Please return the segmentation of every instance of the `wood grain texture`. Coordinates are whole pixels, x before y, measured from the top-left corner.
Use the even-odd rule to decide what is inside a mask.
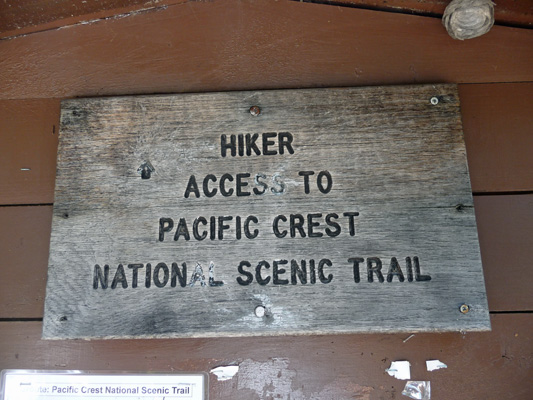
[[[533,37],[529,30],[496,27],[487,35],[472,41],[459,42],[450,38],[438,19],[288,1],[270,2],[229,1],[193,2],[153,12],[35,34],[11,40],[0,41],[0,99],[130,94],[188,92],[279,88],[323,87],[446,82],[517,82],[533,80]]]
[[[49,246],[48,238],[50,234],[52,215],[52,206],[42,207],[0,207],[0,254],[2,258],[1,265],[0,318],[38,318],[42,317],[45,290],[47,262]]]
[[[475,196],[475,203],[481,252],[484,268],[490,309],[496,311],[520,310],[529,311],[533,310],[533,297],[530,292],[533,285],[533,277],[530,272],[531,264],[530,250],[533,243],[532,235],[533,229],[533,195],[500,196]]]
[[[533,159],[531,155],[533,147],[533,83],[515,84],[460,85],[459,89],[470,173],[473,192],[494,192],[527,191],[533,190]]]
[[[531,376],[533,339],[533,317],[526,314],[491,315],[493,331],[489,333],[474,333],[416,334],[406,342],[407,334],[389,334],[251,338],[172,339],[146,340],[41,341],[41,323],[0,323],[0,368],[122,370],[145,371],[208,371],[220,365],[240,365],[240,370],[232,380],[220,382],[210,374],[210,398],[254,399],[275,398],[284,400],[295,399],[405,399],[401,392],[406,383],[389,376],[385,371],[393,360],[408,360],[412,365],[411,371],[413,380],[431,380],[432,398],[482,399],[504,399],[529,400],[533,387]],[[426,372],[425,360],[438,359],[448,365],[448,369]]]
[[[159,7],[166,7],[186,2],[186,0],[108,0],[94,1],[76,0],[72,1],[58,0],[51,2],[47,0],[6,0],[0,4],[0,37],[8,37],[62,27],[78,23],[143,11]],[[441,16],[450,0],[337,0],[332,2],[325,0],[317,2],[326,4],[368,8],[378,10],[437,16]],[[527,27],[533,25],[533,5],[529,1],[499,0],[495,12],[496,24],[503,24]]]
[[[476,216],[489,307],[491,311],[533,310],[533,305],[530,290],[532,284],[529,272],[529,250],[533,245],[532,236],[528,233],[533,230],[533,222],[531,216],[531,194],[530,195],[474,196]],[[2,231],[0,246],[5,264],[4,279],[0,280],[0,292],[2,300],[2,309],[0,318],[41,318],[43,315],[48,249],[50,235],[52,207],[6,207],[0,209],[2,224],[7,227]],[[24,266],[25,274],[19,274],[20,265]],[[19,299],[24,293],[23,302]],[[24,287],[22,292],[17,288]]]
[[[192,95],[82,99],[63,102],[45,318],[45,338],[149,336],[164,337],[332,333],[337,332],[386,331],[485,330],[489,328],[481,265],[455,84],[420,86],[221,93]],[[222,135],[246,135],[256,134],[259,148],[239,156],[235,139],[235,157],[221,147]],[[225,282],[221,287],[186,287],[199,263],[205,273],[212,262],[216,268],[216,278]],[[407,283],[407,264],[419,260],[432,281]],[[171,289],[168,274],[171,263],[187,264],[184,282]],[[147,263],[153,264],[153,283],[136,286],[133,263],[142,263],[138,273],[152,275]],[[285,132],[285,145],[265,147],[265,132]],[[151,178],[142,180],[137,168],[147,159],[155,169]],[[325,170],[332,181],[327,191],[318,191],[318,172]],[[366,273],[370,261],[382,264],[385,277]],[[105,263],[110,265],[108,284],[96,277]],[[251,236],[244,225],[241,239],[239,217],[243,221],[252,215]],[[353,257],[361,258],[360,277],[353,274]],[[255,317],[254,308],[263,305],[268,311],[264,318]],[[186,192],[192,177],[200,188],[196,194]],[[473,309],[466,315],[460,315],[458,307],[465,302]],[[306,186],[300,171],[316,171]],[[386,275],[397,258],[403,270]],[[258,105],[262,111],[255,117],[247,110]],[[293,265],[303,269],[304,278],[297,278]],[[166,229],[161,217],[176,221]],[[121,268],[126,268],[120,285],[116,279]],[[413,316],[413,298],[421,305]],[[193,237],[194,223],[204,221]],[[358,218],[351,222],[345,213],[354,213]],[[246,185],[239,188],[239,173]],[[260,175],[264,183],[253,185]],[[430,98],[441,99],[432,106]],[[328,225],[328,215],[336,222]]]
[[[464,133],[467,150],[470,177],[474,193],[523,191],[533,190],[533,160],[529,155],[529,149],[533,147],[532,118],[531,110],[533,106],[529,93],[533,90],[533,83],[522,83],[492,84],[477,84],[459,85]],[[60,106],[58,100],[0,100],[0,130],[3,141],[0,154],[10,162],[4,167],[9,171],[0,182],[0,204],[33,204],[52,203],[54,186],[57,145],[57,135],[53,135],[54,125],[58,131]],[[32,171],[20,171],[29,166]]]
[[[3,175],[0,181],[0,204],[31,204],[52,203],[55,177],[55,171],[57,144],[59,133],[59,114],[60,104],[58,100],[48,99],[32,100],[0,101],[0,158],[3,164]]]
[[[529,263],[529,249],[532,245],[530,233],[533,229],[531,195],[474,196],[475,210],[489,306],[490,311],[533,310],[533,304],[530,291],[532,283],[527,270]],[[5,266],[0,284],[2,303],[0,318],[41,318],[43,314],[48,251],[52,212],[52,207],[7,207],[0,209],[2,225],[6,227],[1,233],[0,253],[4,255]],[[19,274],[20,265],[24,266],[24,274]],[[23,300],[19,299],[21,292]]]

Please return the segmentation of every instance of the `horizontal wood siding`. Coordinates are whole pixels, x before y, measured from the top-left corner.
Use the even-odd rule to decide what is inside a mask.
[[[472,187],[475,193],[491,192],[533,191],[533,82],[527,83],[468,85],[459,85],[462,115]]]
[[[455,41],[447,35],[439,19],[289,1],[267,2],[267,8],[264,1],[216,0],[211,2],[195,2],[118,19],[105,20],[58,30],[43,32],[0,42],[0,99],[65,97],[149,93],[194,92],[278,88],[321,87],[427,83],[521,82],[533,80],[533,36],[529,30],[496,26],[488,35],[469,41]]]
[[[82,22],[140,12],[151,9],[171,6],[187,2],[187,0],[107,0],[93,1],[77,0],[67,1],[57,0],[52,2],[48,0],[6,0],[0,4],[0,38],[31,33],[70,25]],[[314,2],[328,4],[332,3],[348,7],[358,7],[385,11],[409,13],[440,17],[450,0],[337,0],[333,1],[323,0],[314,0]],[[497,24],[527,27],[533,25],[533,5],[530,1],[499,0],[495,9],[495,19]]]
[[[59,123],[60,101],[55,99],[37,99],[30,100],[0,101],[0,132],[1,138],[0,155],[3,166],[2,180],[0,178],[0,204],[35,204],[52,203],[54,198],[54,187],[56,167],[57,146],[59,133]]]
[[[362,7],[400,12],[408,12],[432,15],[440,17],[451,0],[333,0],[332,3],[342,4],[347,6]],[[533,5],[530,1],[510,0],[498,0],[494,8],[494,13],[496,24],[503,24],[525,26],[531,26],[533,23]]]
[[[52,215],[52,206],[34,206],[32,207],[0,207],[0,254],[2,258],[1,265],[0,294],[0,318],[42,318],[44,306],[45,289],[47,273],[48,257]]]
[[[92,369],[103,370],[172,371],[208,371],[220,365],[241,365],[238,374],[231,380],[219,382],[214,375],[210,375],[210,399],[318,399],[322,400],[375,399],[404,399],[401,393],[406,383],[389,376],[385,371],[393,360],[410,360],[412,379],[431,381],[432,399],[529,399],[533,388],[531,376],[533,339],[533,316],[529,314],[492,315],[493,332],[487,333],[474,333],[418,334],[404,342],[410,335],[347,335],[329,336],[213,339],[78,341],[44,341],[40,339],[40,322],[0,322],[0,368]],[[448,369],[426,372],[425,360],[438,359],[447,364]]]
[[[482,260],[485,278],[490,311],[533,310],[533,275],[531,271],[531,249],[533,245],[533,194],[525,195],[475,196],[474,200]]]

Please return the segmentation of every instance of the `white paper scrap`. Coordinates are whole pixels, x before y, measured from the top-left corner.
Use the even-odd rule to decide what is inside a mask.
[[[406,380],[410,379],[410,363],[407,361],[392,361],[390,366],[386,371],[389,375],[402,380]]]
[[[238,371],[239,370],[239,366],[221,366],[211,370],[210,373],[216,375],[218,381],[225,381],[230,379],[233,378]]]
[[[435,370],[447,368],[447,365],[443,363],[439,360],[427,360],[426,363],[427,371],[429,371],[430,372]]]

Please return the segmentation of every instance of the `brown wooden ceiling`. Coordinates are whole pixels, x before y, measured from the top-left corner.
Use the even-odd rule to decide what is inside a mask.
[[[384,10],[412,13],[422,15],[431,15],[441,17],[446,7],[452,0],[336,0],[328,3],[348,5]],[[495,11],[496,24],[529,27],[533,27],[533,0],[492,0],[496,3]]]
[[[135,12],[189,2],[186,0],[2,0],[0,4],[0,38],[7,37],[55,28],[89,20],[112,17],[126,13]],[[312,2],[351,7],[359,7],[380,10],[433,16],[437,17],[441,16],[449,0],[337,0],[333,1],[321,0],[308,0]],[[497,24],[524,27],[533,27],[533,0],[496,0],[495,15]]]

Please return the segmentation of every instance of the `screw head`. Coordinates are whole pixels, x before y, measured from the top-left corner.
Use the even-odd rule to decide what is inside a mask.
[[[439,99],[437,97],[433,97],[430,99],[430,103],[433,105],[437,105],[439,103]]]
[[[260,305],[255,308],[254,313],[257,317],[261,318],[265,316],[266,312],[266,310],[264,306]]]
[[[470,307],[466,304],[462,304],[459,308],[459,311],[464,314],[468,313],[470,311]]]
[[[252,116],[256,116],[260,115],[261,111],[260,107],[256,106],[251,106],[249,110],[249,111]]]

